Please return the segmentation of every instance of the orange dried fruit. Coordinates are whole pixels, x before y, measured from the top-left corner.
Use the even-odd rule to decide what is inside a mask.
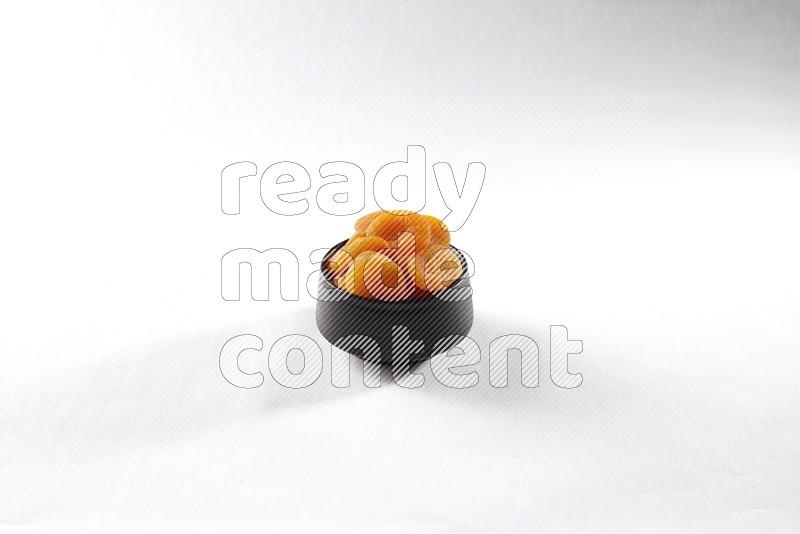
[[[409,273],[413,273],[413,278],[417,288],[434,293],[442,291],[460,278],[463,273],[463,268],[460,257],[456,251],[451,248],[440,245],[431,245],[428,249],[408,259],[406,263]]]
[[[450,247],[446,247],[439,245],[433,245],[426,250],[424,254],[424,261],[422,270],[424,274],[424,285],[426,289],[432,293],[437,293],[447,288],[459,279],[463,274],[463,267],[461,258],[457,252]]]
[[[365,251],[358,255],[340,283],[340,287],[358,296],[381,300],[401,300],[406,298],[414,292],[414,286],[407,273],[388,257],[378,252],[372,251]]]
[[[360,233],[365,234],[368,227],[373,220],[383,212],[381,211],[376,211],[361,217],[356,222],[354,226],[355,230]]]
[[[379,251],[388,247],[386,241],[378,237],[355,237],[355,236],[333,254],[329,260],[328,268],[331,269],[335,277],[344,275],[352,264],[354,259],[358,257],[362,252],[369,251]]]
[[[387,241],[391,241],[398,240],[400,235],[404,232],[411,233],[414,237],[416,251],[423,250],[430,244],[431,238],[431,228],[429,223],[422,217],[416,213],[397,210],[396,211],[383,213],[374,218],[367,228],[366,233],[367,237],[380,237]]]
[[[450,245],[450,234],[448,229],[444,222],[437,218],[430,215],[420,215],[431,227],[431,244],[436,244],[448,246]]]
[[[406,259],[405,265],[408,272],[415,282],[415,287],[422,290],[427,290],[424,284],[424,263],[419,255],[414,255]]]
[[[353,239],[349,242],[345,246],[352,256],[355,257],[366,251],[379,251],[387,248],[388,246],[387,242],[383,239],[379,237],[362,237]]]
[[[355,224],[356,233],[327,260],[326,266],[335,284],[344,290],[365,298],[384,300],[413,300],[427,297],[448,287],[463,275],[462,257],[450,246],[450,236],[446,225],[436,217],[403,210],[377,211],[361,217]]]
[[[382,252],[387,256],[399,264],[405,264],[408,258],[415,254],[415,249],[416,241],[413,235],[409,232],[404,232],[399,235],[397,240],[387,242],[387,248]]]

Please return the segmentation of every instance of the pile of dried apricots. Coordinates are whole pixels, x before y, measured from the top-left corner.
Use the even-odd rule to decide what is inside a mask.
[[[458,280],[463,274],[462,258],[450,245],[450,234],[444,223],[435,217],[402,210],[373,212],[358,219],[355,224],[356,233],[329,257],[326,264],[329,277],[339,288],[364,298],[390,301],[419,299],[441,292]]]

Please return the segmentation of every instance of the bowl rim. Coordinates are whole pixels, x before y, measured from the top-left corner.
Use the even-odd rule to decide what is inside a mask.
[[[344,290],[333,284],[324,263],[350,239],[345,239],[332,247],[327,251],[320,263],[320,273],[321,281],[328,286],[335,292],[346,295],[345,299],[333,299],[328,302],[342,302],[348,300],[364,306],[386,306],[398,309],[409,308],[423,307],[438,303],[454,302],[442,298],[432,293],[426,297],[413,300],[400,300],[394,301],[371,299],[357,295]],[[451,244],[447,246],[456,252],[461,260],[462,264],[462,274],[457,280],[437,295],[445,295],[447,292],[456,290],[463,280],[469,280],[468,271],[468,266],[465,256],[460,250]]]

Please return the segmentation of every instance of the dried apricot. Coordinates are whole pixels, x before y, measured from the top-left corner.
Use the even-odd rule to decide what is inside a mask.
[[[340,283],[341,288],[361,297],[392,301],[405,299],[413,293],[414,285],[407,273],[388,257],[378,252],[372,251],[365,251],[358,255],[353,264],[348,270]]]
[[[450,245],[450,236],[449,231],[445,223],[437,218],[430,215],[420,215],[431,227],[431,244],[436,244],[448,246]]]
[[[429,223],[418,214],[411,212],[402,212],[396,211],[390,212],[382,213],[375,217],[369,225],[366,232],[367,237],[380,237],[387,241],[397,240],[402,232],[407,232],[413,234],[415,241],[415,250],[424,250],[430,244],[431,238],[431,228]]]
[[[415,247],[416,241],[412,233],[404,232],[399,235],[397,240],[393,241],[387,241],[387,248],[382,252],[391,259],[399,264],[405,264],[407,259],[415,254]]]
[[[426,289],[432,293],[437,293],[447,288],[459,279],[463,274],[463,266],[459,255],[453,248],[435,245],[425,251],[423,268],[424,276],[424,285]]]
[[[362,217],[357,220],[354,226],[357,232],[365,234],[368,227],[373,220],[383,212],[381,211],[377,211],[366,215]]]
[[[355,258],[365,251],[379,251],[388,247],[386,241],[378,237],[354,237],[332,255],[329,261],[328,268],[331,269],[335,276],[340,276],[346,273]]]
[[[463,268],[460,255],[450,247],[450,236],[446,225],[436,217],[403,210],[373,212],[358,219],[355,224],[356,233],[327,260],[326,267],[334,278],[334,283],[346,291],[365,298],[384,300],[410,300],[425,298],[450,286],[463,275]]]

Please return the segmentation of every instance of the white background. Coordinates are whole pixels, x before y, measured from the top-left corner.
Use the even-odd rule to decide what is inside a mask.
[[[0,527],[5,531],[192,531],[675,532],[794,532],[800,520],[799,305],[797,236],[800,165],[800,9],[796,2],[202,2],[7,4],[0,15],[0,135],[3,176],[0,359]],[[443,389],[429,375],[420,390],[405,390],[384,377],[383,388],[366,389],[354,365],[350,389],[331,387],[328,347],[313,325],[314,301],[224,302],[220,296],[220,257],[232,248],[290,248],[301,260],[301,278],[313,272],[306,254],[348,237],[354,218],[331,218],[312,205],[321,163],[344,159],[364,168],[371,200],[371,179],[381,165],[404,158],[409,143],[426,147],[429,167],[428,213],[445,215],[429,165],[446,160],[462,178],[468,162],[481,161],[487,169],[485,186],[471,218],[452,240],[476,259],[474,339],[481,345],[480,384],[469,391]],[[238,390],[221,378],[218,353],[226,340],[243,332],[260,336],[267,347],[284,334],[303,333],[317,339],[326,355],[322,378],[305,391],[284,390],[269,377],[260,389]],[[309,213],[288,219],[268,212],[258,197],[258,179],[243,182],[241,215],[228,217],[220,211],[220,172],[228,163],[254,161],[260,173],[273,162],[291,160],[306,166],[314,182]],[[528,390],[514,382],[504,391],[488,385],[488,343],[509,332],[530,335],[542,348],[541,386]],[[549,330],[550,324],[564,324],[585,349],[569,363],[584,379],[579,389],[561,390],[548,380]],[[265,359],[242,357],[243,369],[266,372]]]

